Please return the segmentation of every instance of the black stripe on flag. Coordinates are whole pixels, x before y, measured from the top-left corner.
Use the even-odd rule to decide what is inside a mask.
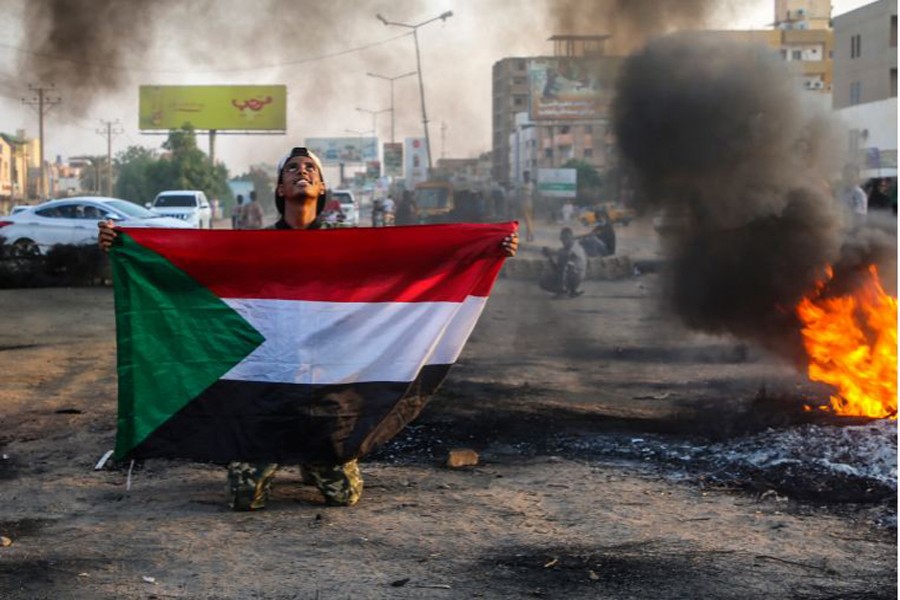
[[[391,438],[416,417],[446,376],[451,365],[430,365],[423,368],[414,382],[371,382],[324,385],[309,385],[222,380],[213,384],[152,433],[129,454],[133,458],[178,457],[211,462],[248,461],[266,461],[291,464],[319,461],[328,462],[343,462],[360,457]]]

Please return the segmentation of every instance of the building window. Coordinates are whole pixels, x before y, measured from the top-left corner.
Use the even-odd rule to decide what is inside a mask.
[[[851,37],[851,53],[850,58],[857,58],[861,56],[861,34],[857,34],[852,36]]]
[[[780,51],[781,56],[782,60],[788,61],[788,53],[787,49],[782,48]]]
[[[524,77],[514,77],[513,80],[513,84],[516,85],[522,85],[526,83],[526,78]]]
[[[890,30],[890,47],[897,47],[897,15],[892,15],[891,19]]]
[[[897,97],[897,69],[895,68],[890,70],[890,89],[891,97]]]
[[[593,157],[593,149],[591,148],[585,148],[583,151],[583,157],[587,159]]]
[[[513,104],[515,107],[519,107],[524,106],[525,102],[523,97],[519,96],[517,96],[513,98]]]
[[[570,133],[570,127],[568,126],[561,126],[559,129],[559,133],[564,135]]]
[[[793,50],[791,54],[792,54],[792,60],[797,61],[803,60],[802,59],[802,51],[800,50]]]
[[[524,60],[521,60],[517,61],[517,69],[521,71],[524,71],[526,67],[525,62]]]
[[[553,150],[552,148],[548,148],[544,150],[544,154],[545,158],[549,158],[548,159],[553,157]]]
[[[849,101],[850,105],[856,105],[860,103],[861,97],[861,82],[857,81],[850,84],[850,97]]]
[[[593,133],[593,126],[591,125],[585,125],[584,128],[584,133],[589,135]]]

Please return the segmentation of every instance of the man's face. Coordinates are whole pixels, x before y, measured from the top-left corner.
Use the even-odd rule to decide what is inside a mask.
[[[278,186],[278,191],[285,199],[298,198],[308,198],[317,199],[324,191],[324,183],[313,159],[306,156],[296,156],[289,159],[285,164],[282,170],[281,182]]]
[[[574,243],[574,234],[570,231],[563,231],[560,237],[563,247],[567,249],[572,247]]]

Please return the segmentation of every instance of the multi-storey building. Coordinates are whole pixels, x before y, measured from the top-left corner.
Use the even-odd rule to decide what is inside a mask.
[[[601,170],[608,167],[610,146],[609,119],[615,79],[623,59],[605,55],[604,44],[609,36],[602,35],[582,36],[557,35],[550,38],[555,47],[554,54],[549,56],[505,58],[495,63],[493,71],[493,179],[508,185],[522,184],[524,171],[531,171],[532,177],[537,169],[559,167],[571,158],[582,160]]]

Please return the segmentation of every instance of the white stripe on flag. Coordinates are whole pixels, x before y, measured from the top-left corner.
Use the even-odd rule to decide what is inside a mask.
[[[222,377],[231,380],[304,384],[334,384],[376,381],[411,382],[425,365],[454,364],[486,303],[486,298],[470,296],[461,303],[445,302],[401,303],[340,303],[309,301],[242,299],[223,299],[265,337],[265,342]]]

